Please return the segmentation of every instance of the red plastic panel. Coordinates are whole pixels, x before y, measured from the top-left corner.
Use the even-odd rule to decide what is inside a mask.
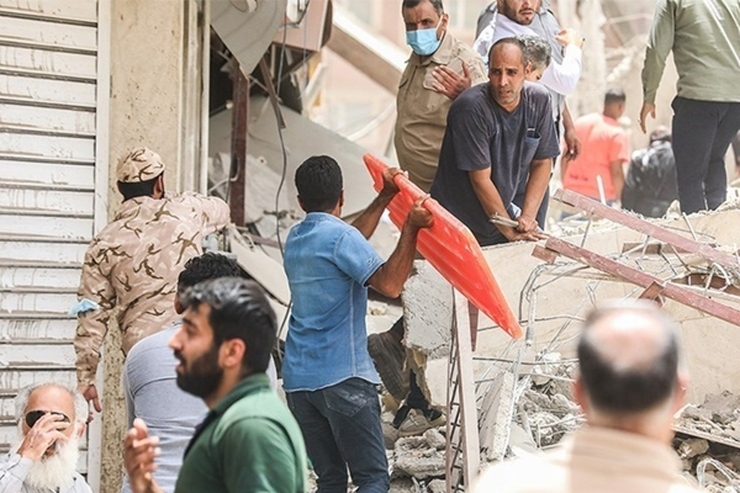
[[[508,304],[485,259],[478,243],[468,228],[436,201],[429,198],[423,205],[434,215],[434,223],[431,228],[421,230],[418,238],[417,249],[445,279],[449,282],[480,310],[511,336],[518,339],[523,335],[517,320]],[[424,195],[423,191],[402,175],[397,175],[395,182],[401,190],[388,206],[392,222],[400,229],[409,211],[416,200]],[[373,179],[375,191],[380,191],[383,185],[382,173],[387,168],[386,164],[374,156],[366,154],[363,159]]]

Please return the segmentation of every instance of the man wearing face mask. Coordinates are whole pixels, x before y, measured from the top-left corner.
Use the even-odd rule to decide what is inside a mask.
[[[482,61],[470,47],[455,38],[448,32],[449,16],[444,10],[442,0],[402,0],[402,11],[406,32],[406,39],[413,51],[402,75],[397,96],[397,116],[394,141],[400,168],[408,172],[410,180],[427,193],[435,177],[440,149],[445,130],[447,114],[453,100],[467,88],[486,81],[485,69]]]
[[[447,30],[450,16],[444,12],[442,0],[402,0],[402,14],[405,25],[407,43],[413,50],[401,78],[397,96],[397,116],[394,141],[400,168],[406,171],[410,180],[424,191],[428,192],[436,174],[439,154],[445,131],[448,111],[454,99],[467,88],[486,81],[484,65],[472,48],[453,37]],[[396,414],[394,425],[402,436],[422,434],[426,429],[444,423],[444,416],[437,410],[432,409],[417,382],[415,373],[404,369],[407,350],[403,347],[404,323],[402,317],[387,332],[370,335],[368,348],[383,383],[394,398],[403,404]]]

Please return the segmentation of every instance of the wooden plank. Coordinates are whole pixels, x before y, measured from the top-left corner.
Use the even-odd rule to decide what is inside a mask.
[[[44,132],[49,133],[59,133],[82,137],[95,137],[95,114],[88,111],[82,111],[10,104],[4,104],[0,103],[0,127],[11,127],[19,130],[34,133]]]
[[[720,251],[706,244],[698,242],[633,215],[614,209],[594,200],[574,192],[566,190],[558,190],[553,197],[554,199],[577,208],[591,214],[610,220],[663,242],[674,246],[686,252],[692,253],[717,263],[728,269],[740,272],[740,264],[736,257]]]
[[[62,158],[94,162],[94,140],[68,137],[51,137],[0,132],[0,154],[20,154],[32,159],[42,157],[55,159]]]
[[[26,102],[31,101],[41,104],[74,105],[94,111],[96,103],[95,96],[96,88],[94,84],[35,78],[0,74],[0,100]]]
[[[661,284],[665,282],[657,277],[627,266],[583,248],[576,246],[551,236],[546,243],[547,248],[591,267],[647,289],[653,283]],[[662,295],[668,298],[728,322],[734,325],[740,325],[740,311],[724,304],[685,288],[666,282]]]
[[[70,340],[74,338],[78,321],[74,318],[60,319],[41,318],[37,319],[6,319],[2,317],[6,314],[0,313],[0,339],[5,340],[28,340],[32,339],[55,340]]]
[[[643,299],[650,300],[655,302],[662,306],[663,303],[661,295],[665,289],[665,282],[657,283],[659,282],[653,282],[640,294],[638,298]]]
[[[7,292],[0,292],[0,312],[28,311],[53,312],[61,314],[66,314],[69,310],[77,301],[77,297],[75,293],[29,293]]]
[[[94,167],[89,165],[79,165],[36,162],[23,162],[14,160],[0,159],[0,182],[7,184],[21,184],[56,185],[73,187],[93,191],[95,177],[94,172]]]
[[[70,79],[74,81],[95,83],[96,79],[96,56],[55,52],[43,50],[19,47],[0,46],[0,70],[7,75],[23,75],[41,77],[54,77],[58,79]]]
[[[97,7],[97,2],[93,1],[69,0],[0,0],[0,15],[19,14],[23,14],[44,18],[57,19],[60,21],[67,21],[71,20],[86,21],[92,23],[97,23],[98,18]]]
[[[0,260],[35,261],[76,262],[83,262],[84,256],[89,241],[79,240],[67,243],[56,241],[52,242],[46,241],[32,241],[30,237],[25,237],[16,239],[5,237],[0,237]]]
[[[42,20],[3,16],[0,12],[0,44],[27,45],[40,47],[45,45],[66,51],[83,51],[94,55],[97,50],[97,29],[93,26],[85,26],[46,22]]]
[[[89,215],[93,208],[94,193],[87,192],[16,188],[4,187],[0,183],[0,209],[28,209],[64,212],[64,213]]]
[[[0,236],[5,235],[18,235],[29,234],[41,236],[48,238],[75,238],[88,241],[92,241],[93,224],[92,217],[82,218],[59,217],[47,216],[15,215],[0,212]]]
[[[541,260],[542,260],[548,264],[553,264],[557,258],[557,254],[551,250],[546,249],[539,245],[535,245],[534,250],[533,248],[532,256]]]
[[[464,483],[467,488],[471,488],[474,480],[477,476],[480,466],[480,451],[479,436],[472,354],[472,348],[470,332],[470,319],[468,309],[468,300],[458,291],[454,289],[456,344],[458,371],[458,381],[460,396],[461,420],[461,429],[464,465],[463,469]]]

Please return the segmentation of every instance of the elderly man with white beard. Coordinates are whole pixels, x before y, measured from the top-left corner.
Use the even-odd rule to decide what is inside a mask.
[[[50,382],[32,384],[21,390],[15,400],[15,416],[19,430],[19,441],[11,450],[10,454],[0,458],[0,493],[47,493],[51,491],[58,493],[93,493],[84,479],[76,470],[79,454],[79,444],[85,429],[85,421],[87,417],[87,405],[82,395],[61,384]]]

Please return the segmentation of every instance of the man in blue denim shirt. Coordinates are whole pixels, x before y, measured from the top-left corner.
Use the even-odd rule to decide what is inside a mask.
[[[302,430],[310,459],[318,476],[319,493],[347,492],[348,469],[359,492],[388,492],[389,478],[380,420],[380,408],[376,389],[379,379],[367,350],[366,313],[368,285],[389,297],[398,297],[413,264],[418,231],[432,224],[432,214],[422,206],[423,199],[415,203],[404,224],[397,247],[385,263],[366,240],[372,235],[384,210],[399,190],[393,180],[399,169],[389,169],[384,174],[384,188],[367,209],[350,225],[339,219],[344,201],[341,169],[334,159],[326,155],[308,158],[296,171],[295,180],[300,205],[307,214],[306,218],[291,230],[285,245],[284,264],[292,294],[293,305],[286,345],[283,375],[288,403]]]

